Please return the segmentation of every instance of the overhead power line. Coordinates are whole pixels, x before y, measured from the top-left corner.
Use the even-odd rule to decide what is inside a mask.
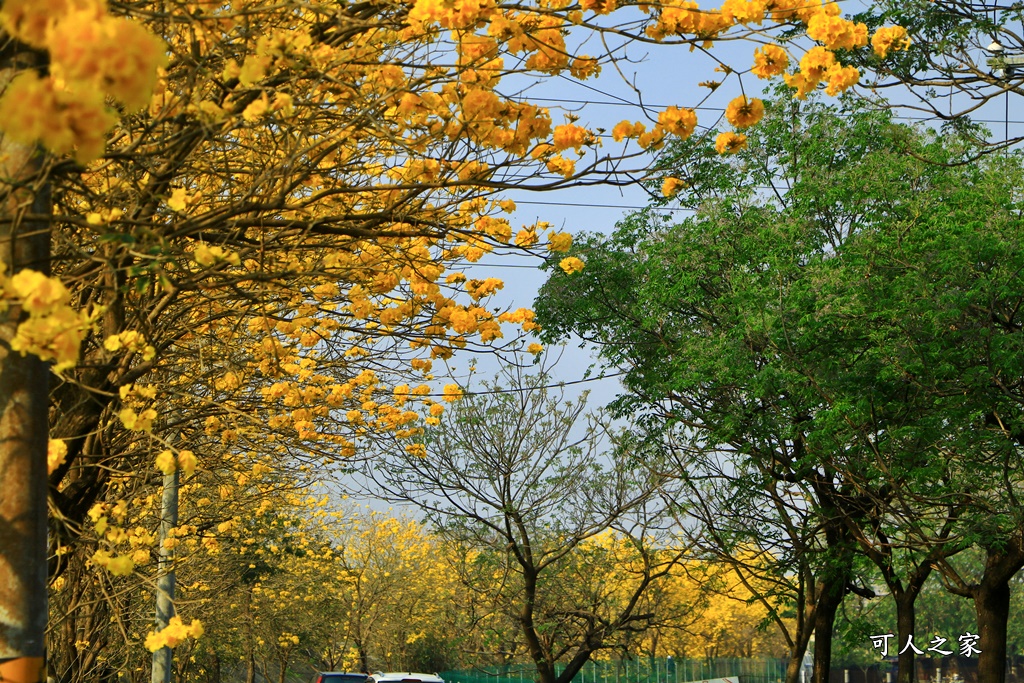
[[[558,206],[564,206],[588,208],[603,209],[615,209],[640,210],[651,207],[640,206],[634,205],[600,204],[573,202],[540,201],[526,200],[514,200],[516,204]],[[687,211],[692,210],[682,207],[653,207],[659,210],[674,211]]]
[[[607,106],[633,108],[643,107],[653,109],[664,109],[670,106],[680,106],[661,103],[639,103],[624,101],[609,101],[559,98],[532,97],[528,100],[534,102],[542,102],[561,103],[588,106]],[[895,119],[908,121],[921,122],[941,120],[939,116],[923,116],[895,115]],[[723,107],[694,106],[689,108],[695,111],[702,111],[720,113],[725,112]],[[980,119],[972,118],[971,120],[977,123],[1003,124],[1008,122],[1003,118],[995,119]],[[1024,124],[1024,120],[1008,120],[1009,124]]]

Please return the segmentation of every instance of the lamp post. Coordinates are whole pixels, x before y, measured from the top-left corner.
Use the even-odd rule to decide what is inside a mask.
[[[1014,77],[1018,70],[1024,72],[1024,55],[1005,55],[1005,50],[1002,45],[994,41],[985,49],[992,56],[987,59],[987,64],[992,70],[992,76],[997,79],[1002,80],[1008,80]]]

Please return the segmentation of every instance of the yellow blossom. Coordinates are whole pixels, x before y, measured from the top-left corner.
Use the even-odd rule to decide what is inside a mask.
[[[197,459],[194,453],[189,450],[183,450],[178,453],[178,465],[186,476],[190,475],[194,472],[197,465]]]
[[[172,474],[177,468],[175,458],[171,450],[163,450],[156,456],[155,463],[156,467],[166,475]]]
[[[131,556],[127,555],[120,555],[110,559],[105,568],[112,574],[116,576],[122,576],[130,574],[134,569],[135,563]]]
[[[525,247],[534,246],[539,240],[537,233],[535,229],[528,229],[524,228],[517,233],[514,242],[516,246]]]
[[[67,453],[67,446],[65,440],[55,439],[50,439],[48,443],[48,452],[47,457],[48,469],[48,473],[52,474],[59,466],[65,462]]]
[[[764,114],[764,106],[762,100],[755,98],[748,98],[745,96],[739,96],[731,101],[727,107],[725,114],[728,121],[735,127],[740,129],[749,127],[754,125],[760,121]]]
[[[811,38],[820,42],[829,50],[835,50],[840,49],[849,50],[867,45],[867,28],[865,24],[852,22],[837,16],[833,16],[822,12],[813,16],[808,23],[807,34]]]
[[[47,37],[53,73],[66,82],[82,82],[123,102],[129,110],[140,109],[148,103],[157,77],[156,69],[166,63],[166,45],[141,24],[123,17],[97,16],[94,10],[88,9],[83,12],[72,12],[57,22]]]
[[[9,281],[11,291],[22,299],[22,307],[31,314],[45,314],[50,313],[70,300],[70,294],[60,280],[30,269],[23,269],[15,274]]]
[[[551,252],[559,252],[563,253],[568,251],[571,247],[573,239],[571,234],[566,232],[562,232],[550,235],[549,239],[548,250]]]
[[[151,409],[147,409],[143,411],[141,415],[136,413],[132,408],[124,408],[119,413],[119,418],[127,429],[137,431],[150,432],[152,428],[152,422],[157,416],[156,410]]]
[[[871,39],[872,47],[877,56],[884,59],[891,50],[905,50],[910,46],[911,41],[907,33],[906,29],[900,26],[895,26],[891,27],[882,27],[876,30]]]
[[[658,122],[659,126],[670,133],[682,139],[687,139],[693,132],[697,125],[697,117],[695,113],[692,109],[681,108],[672,106],[667,108],[659,113]]]
[[[49,314],[32,316],[20,323],[10,344],[11,349],[22,354],[33,353],[44,361],[55,360],[54,370],[59,372],[76,364],[83,335],[90,325],[86,312],[77,313],[68,306],[61,306]]]
[[[197,639],[202,636],[205,630],[200,621],[193,619],[189,626],[184,625],[179,616],[173,616],[169,621],[167,626],[159,632],[150,632],[145,639],[145,646],[150,652],[155,652],[163,647],[174,648],[187,638]]]
[[[584,10],[591,10],[598,14],[608,14],[616,8],[616,0],[581,0],[580,7]]]
[[[801,73],[807,80],[815,85],[825,78],[827,71],[836,64],[835,55],[824,47],[820,46],[815,46],[809,50],[800,60],[800,67]]]
[[[834,96],[846,90],[854,85],[858,82],[860,74],[858,70],[852,66],[843,66],[837,63],[826,74],[828,84],[826,88],[826,94],[830,96]]]
[[[752,71],[758,78],[765,79],[782,74],[785,70],[789,62],[789,58],[784,49],[776,45],[768,45],[756,51],[754,56],[755,60]]]
[[[625,120],[620,122],[613,128],[612,135],[614,142],[620,142],[626,138],[636,137],[642,134],[646,131],[646,126],[641,122],[632,122]]]
[[[290,94],[279,92],[275,94],[274,102],[272,102],[270,107],[272,111],[278,111],[284,116],[290,116],[294,113],[293,98]]]
[[[734,154],[747,146],[747,135],[730,132],[723,132],[717,136],[715,145],[716,151],[720,154]]]
[[[254,100],[248,105],[242,113],[243,120],[250,122],[254,122],[261,118],[270,108],[271,106],[266,93],[264,91],[262,98]]]
[[[817,81],[809,80],[803,73],[799,73],[793,74],[785,74],[784,79],[788,87],[795,88],[794,98],[802,100],[806,99],[807,95],[814,90],[817,85]]]
[[[584,267],[584,262],[580,259],[576,257],[568,257],[561,260],[559,264],[563,271],[571,275],[582,270]]]
[[[662,195],[668,198],[676,195],[680,190],[686,186],[686,183],[678,178],[672,177],[664,178],[661,189]]]
[[[443,399],[449,403],[457,401],[462,398],[463,392],[460,386],[456,384],[446,384],[443,389]]]
[[[578,152],[582,146],[591,141],[591,134],[587,129],[573,124],[560,125],[555,127],[552,142],[556,150],[561,151],[569,148],[573,148]]]
[[[425,458],[427,454],[426,448],[424,444],[416,443],[409,445],[405,447],[406,452],[414,457]]]
[[[184,188],[177,188],[172,191],[171,197],[167,201],[168,206],[173,210],[179,212],[183,211],[187,206],[190,199]]]
[[[575,172],[575,163],[572,159],[567,159],[561,156],[554,156],[545,163],[550,172],[560,175],[566,178],[570,178]]]
[[[726,0],[722,6],[722,15],[727,19],[737,23],[748,24],[753,23],[758,25],[762,23],[769,4],[768,0]]]
[[[196,262],[202,266],[209,266],[216,262],[219,252],[221,251],[219,247],[210,247],[203,243],[198,243],[193,250],[193,256]]]

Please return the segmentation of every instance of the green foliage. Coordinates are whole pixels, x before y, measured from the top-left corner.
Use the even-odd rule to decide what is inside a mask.
[[[894,555],[895,569],[913,566],[946,524],[951,548],[997,545],[1024,520],[1015,496],[1021,485],[1019,444],[1024,433],[1024,340],[1019,312],[1024,299],[1024,225],[1021,221],[1021,156],[1014,154],[972,162],[981,149],[968,138],[898,124],[888,112],[785,101],[770,104],[764,123],[751,132],[749,149],[732,157],[712,158],[697,140],[674,145],[666,153],[657,172],[686,180],[691,187],[677,202],[692,213],[674,225],[655,206],[626,218],[611,236],[582,235],[574,252],[588,264],[583,273],[552,273],[535,306],[549,343],[573,333],[598,345],[601,361],[624,373],[625,392],[615,405],[642,425],[673,436],[687,469],[707,462],[706,452],[730,453],[737,473],[755,488],[771,481],[807,484],[806,499],[820,521],[844,516]]]

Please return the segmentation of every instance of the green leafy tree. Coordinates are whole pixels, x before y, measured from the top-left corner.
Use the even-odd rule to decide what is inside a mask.
[[[826,553],[819,564],[827,586],[815,605],[815,680],[827,677],[834,617],[846,593],[857,588],[854,560],[861,553],[874,563],[897,604],[900,642],[913,634],[915,599],[935,565],[943,568],[955,590],[974,599],[982,641],[981,681],[1001,681],[1005,651],[1007,582],[1017,570],[1021,517],[1015,499],[1022,371],[1016,310],[1022,298],[1019,209],[1012,190],[1021,168],[1016,156],[971,164],[980,148],[956,135],[941,135],[895,124],[889,115],[790,103],[775,107],[750,140],[750,149],[723,163],[694,143],[677,145],[664,157],[661,172],[691,185],[676,201],[694,213],[675,226],[660,218],[657,206],[622,223],[613,236],[585,236],[574,254],[588,263],[579,275],[553,274],[535,305],[549,342],[573,333],[598,344],[603,361],[623,372],[626,392],[616,405],[697,452],[726,452],[753,478],[802,484]],[[958,580],[945,558],[974,543],[987,550],[986,571],[976,584]],[[910,681],[914,657],[909,649],[901,659],[901,679]]]
[[[645,610],[642,598],[651,586],[668,575],[682,554],[668,549],[665,525],[670,521],[660,500],[667,479],[640,459],[643,446],[611,431],[600,417],[585,415],[585,397],[566,402],[564,392],[546,388],[547,374],[526,375],[522,367],[507,367],[505,385],[490,384],[445,409],[425,438],[427,453],[396,447],[377,456],[364,473],[374,481],[374,495],[418,506],[443,540],[468,548],[467,556],[458,560],[461,576],[475,577],[469,588],[487,593],[486,600],[515,624],[541,683],[569,683],[594,653],[616,646],[622,633],[644,629],[656,615]],[[566,668],[556,674],[556,664],[563,662]]]

